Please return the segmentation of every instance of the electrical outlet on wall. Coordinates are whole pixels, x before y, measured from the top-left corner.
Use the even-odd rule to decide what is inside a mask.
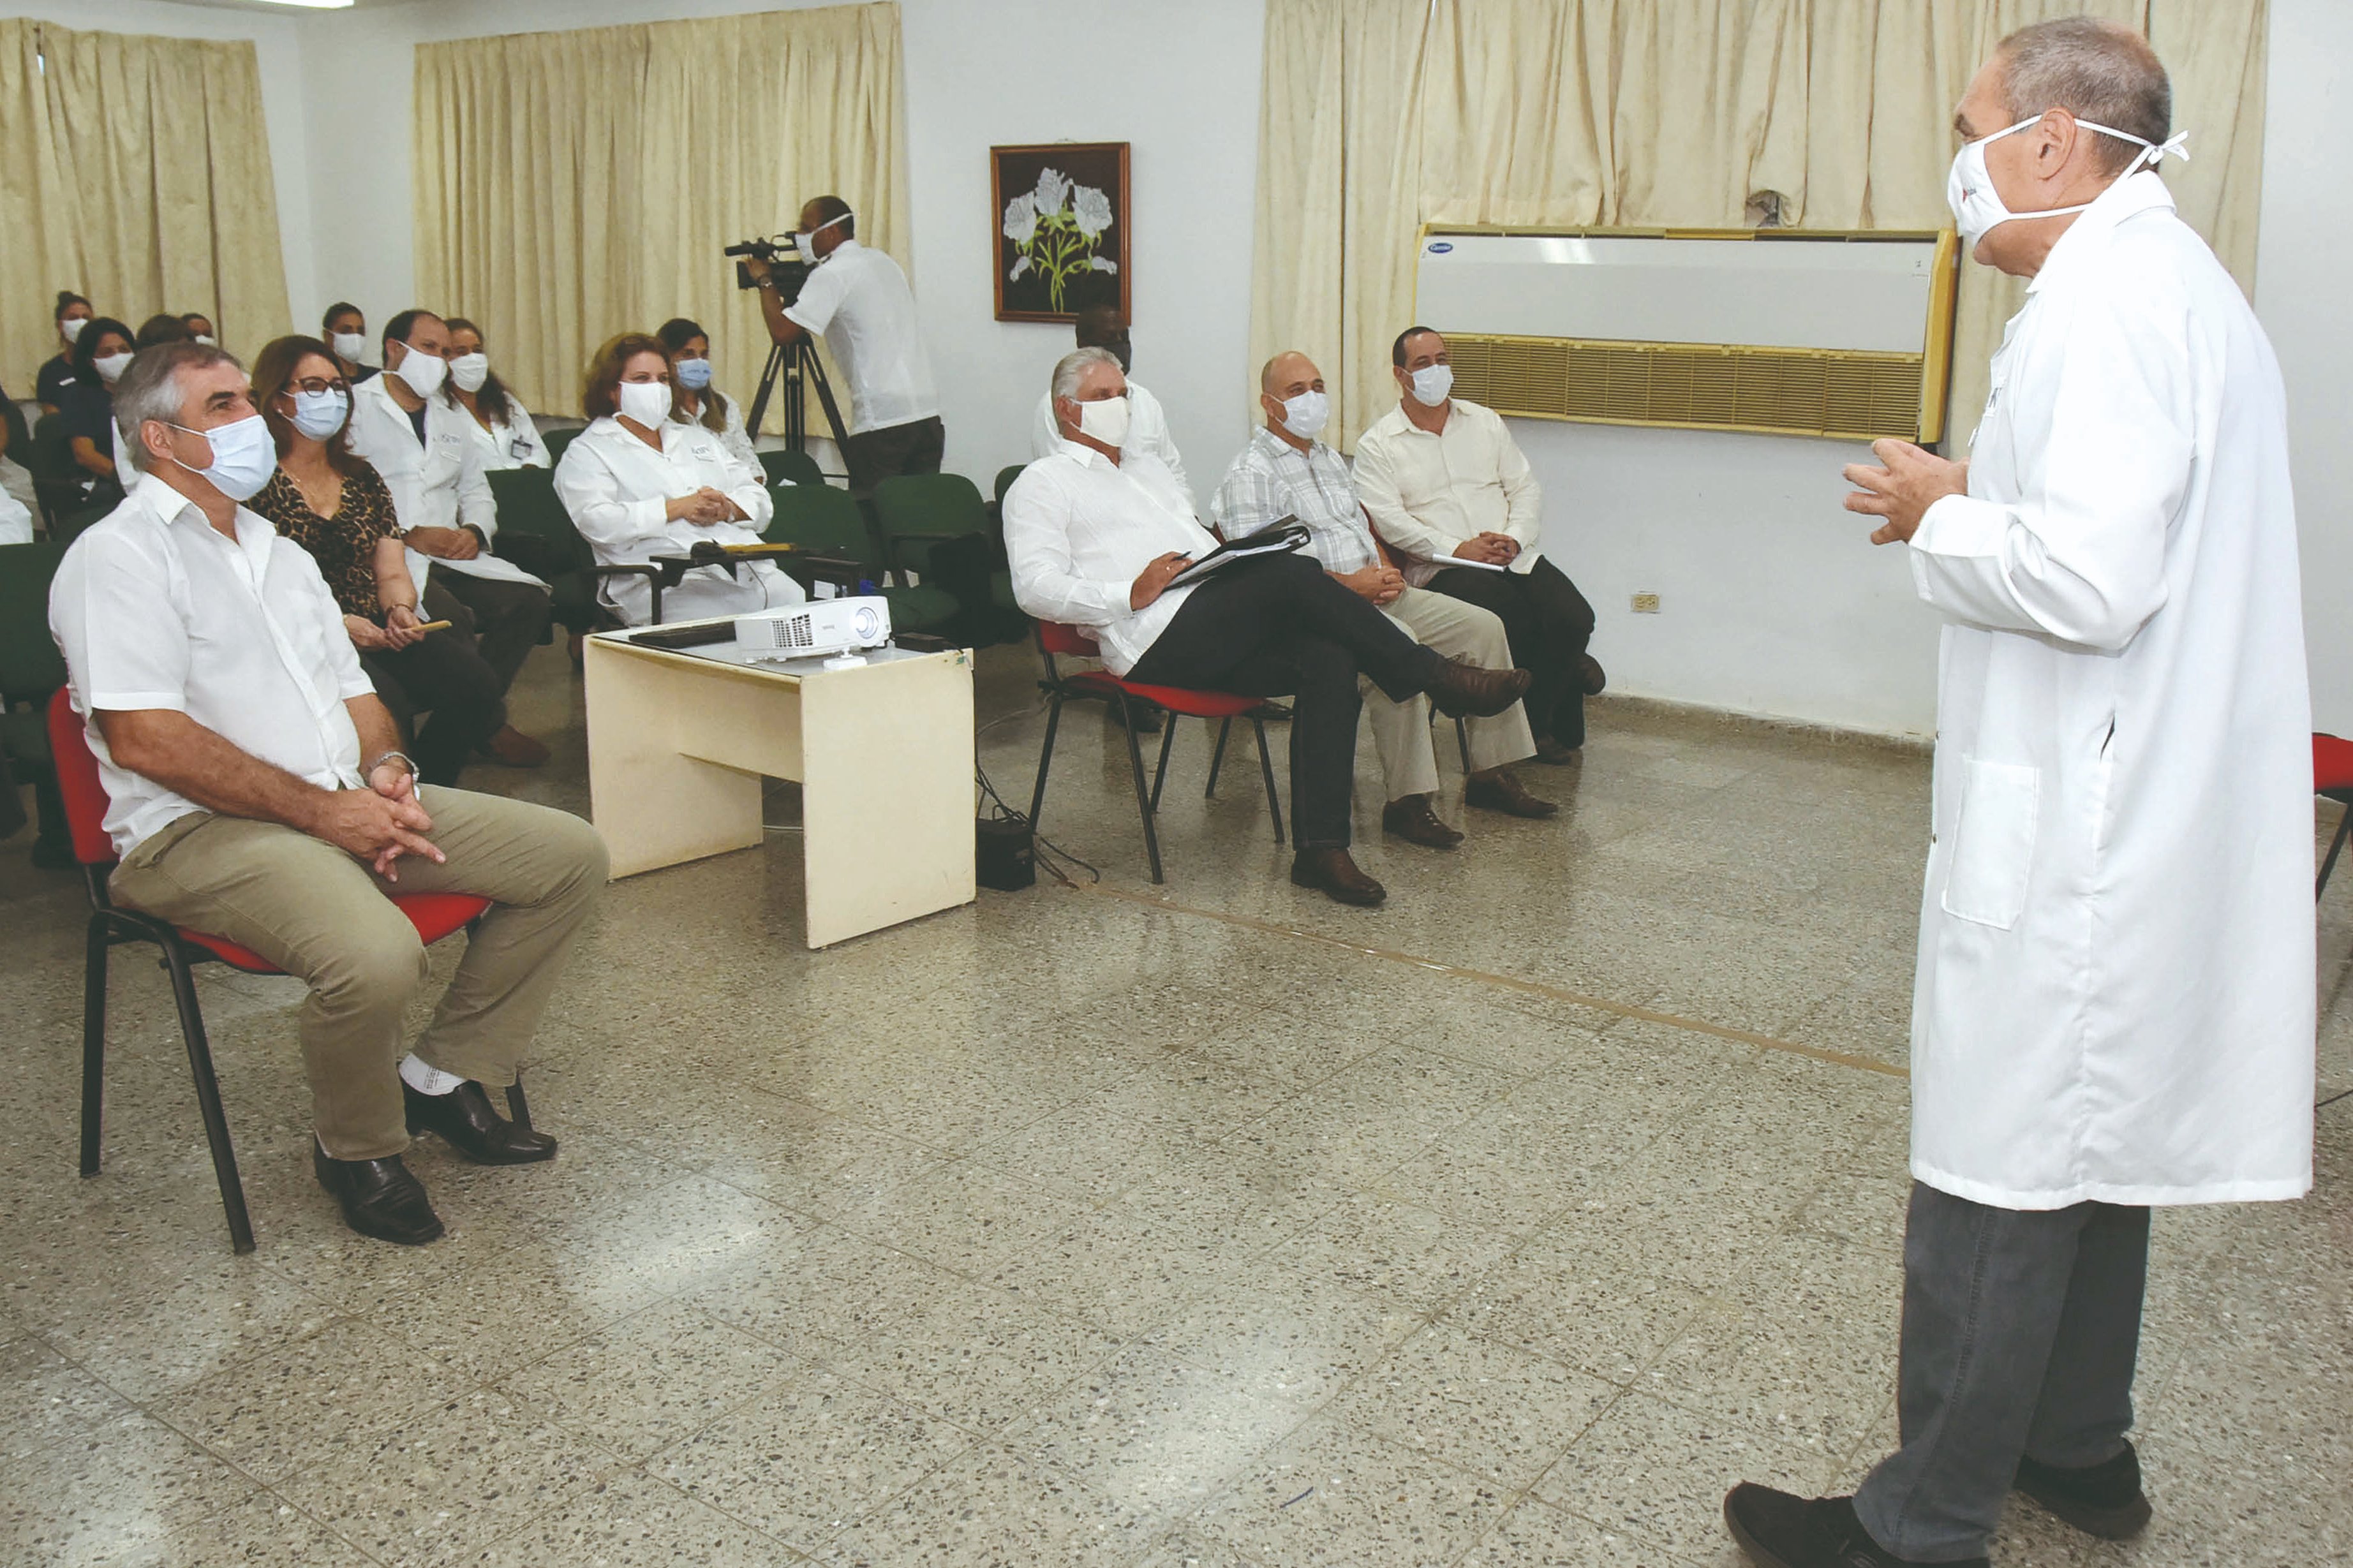
[[[1657,614],[1661,612],[1661,595],[1654,592],[1635,593],[1631,597],[1631,611],[1640,614]]]

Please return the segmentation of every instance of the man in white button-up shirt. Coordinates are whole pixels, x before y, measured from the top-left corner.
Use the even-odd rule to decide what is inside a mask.
[[[1190,497],[1193,489],[1161,403],[1153,394],[1132,379],[1131,330],[1111,305],[1094,304],[1079,310],[1074,323],[1075,347],[1099,347],[1115,355],[1125,376],[1131,409],[1130,428],[1124,450],[1147,452],[1167,468],[1179,489]],[[1054,413],[1051,391],[1042,392],[1032,422],[1032,458],[1047,457],[1059,449],[1062,439],[1059,421]]]
[[[273,471],[275,452],[238,362],[216,347],[181,342],[142,352],[114,393],[119,434],[140,473],[129,498],[69,549],[51,588],[50,620],[110,801],[106,823],[119,858],[109,885],[122,904],[247,946],[311,985],[300,1028],[313,1099],[315,1173],[360,1233],[413,1245],[440,1235],[440,1221],[401,1157],[412,1130],[433,1130],[477,1163],[518,1163],[552,1158],[554,1141],[500,1118],[484,1089],[510,1085],[572,942],[607,877],[603,842],[579,817],[517,801],[417,784],[393,721],[361,670],[336,604],[309,554],[242,504]],[[464,893],[491,899],[431,1025],[404,1061],[402,1020],[428,968],[414,926],[384,895],[391,891]]]
[[[1378,535],[1403,557],[1407,582],[1487,608],[1504,621],[1515,662],[1530,669],[1534,680],[1525,707],[1539,761],[1570,763],[1585,741],[1584,698],[1602,689],[1602,671],[1587,652],[1595,626],[1594,611],[1567,575],[1541,555],[1540,487],[1501,417],[1482,405],[1451,396],[1451,371],[1447,345],[1439,332],[1416,325],[1393,343],[1393,372],[1401,401],[1359,437],[1354,471],[1359,496]]]
[[[1319,370],[1305,354],[1293,352],[1276,355],[1262,367],[1261,402],[1265,422],[1229,466],[1212,501],[1213,519],[1224,538],[1240,540],[1293,516],[1312,531],[1307,550],[1335,580],[1374,605],[1417,640],[1446,655],[1493,669],[1511,668],[1505,628],[1493,614],[1455,598],[1409,585],[1383,558],[1359,502],[1345,458],[1317,437],[1329,416],[1328,396]],[[1394,703],[1368,682],[1359,682],[1390,797],[1381,816],[1384,832],[1426,847],[1451,848],[1464,837],[1438,817],[1432,802],[1440,780],[1428,708],[1421,697]],[[1525,789],[1508,765],[1533,754],[1533,742],[1520,705],[1467,725],[1471,771],[1465,785],[1465,804],[1525,817],[1549,817],[1557,808]]]
[[[1109,668],[1139,683],[1261,695],[1297,694],[1291,754],[1295,883],[1356,905],[1378,904],[1386,889],[1356,868],[1348,852],[1360,673],[1398,700],[1426,692],[1444,713],[1491,716],[1511,706],[1526,689],[1526,672],[1473,669],[1417,644],[1370,604],[1327,576],[1309,555],[1290,554],[1233,563],[1196,583],[1171,587],[1174,577],[1217,547],[1164,465],[1148,455],[1124,452],[1128,416],[1124,373],[1109,352],[1080,349],[1058,363],[1050,386],[1066,439],[1058,453],[1031,463],[1008,492],[1004,510],[1006,540],[1017,601],[1028,615],[1081,627],[1096,640]]]

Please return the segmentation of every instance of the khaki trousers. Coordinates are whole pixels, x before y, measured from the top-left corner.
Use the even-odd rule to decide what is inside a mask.
[[[299,1026],[319,1142],[332,1158],[376,1159],[400,1153],[408,1144],[398,1068],[405,1011],[427,978],[429,964],[415,928],[385,896],[388,892],[458,892],[492,899],[415,1054],[437,1068],[496,1088],[511,1085],[575,939],[608,877],[607,849],[593,826],[575,816],[529,803],[432,785],[420,793],[446,864],[403,857],[397,884],[386,884],[351,855],[288,826],[200,812],[177,819],[136,847],[113,871],[110,889],[122,904],[244,945],[310,984]]]
[[[1489,669],[1513,668],[1504,625],[1493,612],[1424,588],[1409,587],[1382,611],[1417,641],[1440,653]],[[1365,711],[1384,771],[1388,800],[1436,792],[1440,784],[1427,698],[1419,694],[1400,701],[1391,700],[1368,681],[1361,683]],[[1483,772],[1533,756],[1535,748],[1523,705],[1516,703],[1494,718],[1467,721],[1472,771]]]

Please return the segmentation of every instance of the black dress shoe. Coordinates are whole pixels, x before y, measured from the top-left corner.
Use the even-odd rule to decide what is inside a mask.
[[[1567,765],[1577,763],[1581,757],[1581,749],[1567,746],[1552,736],[1546,735],[1536,739],[1535,761],[1550,765]]]
[[[1450,718],[1493,717],[1522,700],[1533,679],[1526,669],[1493,670],[1450,659],[1426,693],[1440,712]]]
[[[2121,1453],[2100,1466],[2064,1468],[2042,1464],[2030,1458],[2021,1459],[2015,1487],[2060,1519],[2078,1530],[2105,1540],[2126,1540],[2138,1533],[2148,1523],[2153,1510],[2144,1492],[2136,1449],[2127,1442]]]
[[[1138,735],[1157,733],[1162,730],[1163,724],[1160,709],[1138,702],[1132,705],[1134,717],[1134,731]],[[1106,712],[1114,727],[1124,727],[1124,710],[1117,701],[1105,704]]]
[[[445,1228],[431,1206],[423,1186],[397,1155],[374,1160],[342,1161],[328,1155],[312,1139],[314,1172],[321,1186],[337,1200],[348,1226],[360,1235],[412,1247],[430,1242],[442,1236]]]
[[[1859,1523],[1850,1496],[1808,1500],[1745,1481],[1733,1489],[1725,1499],[1724,1514],[1729,1531],[1749,1561],[1759,1568],[1926,1568],[1894,1555],[1879,1545]],[[1987,1557],[1953,1561],[1943,1568],[1989,1568]]]
[[[558,1142],[552,1136],[517,1126],[497,1114],[482,1084],[470,1080],[445,1095],[424,1095],[403,1080],[408,1130],[413,1133],[429,1131],[439,1135],[466,1160],[480,1164],[517,1164],[549,1160],[554,1156]]]
[[[1414,795],[1387,804],[1382,814],[1383,831],[1420,846],[1449,850],[1462,841],[1463,834],[1449,826],[1436,816],[1429,795]]]
[[[1473,774],[1466,781],[1465,804],[1470,806],[1498,811],[1514,816],[1529,819],[1543,819],[1556,815],[1557,805],[1532,795],[1508,768],[1499,767]]]
[[[1386,888],[1357,868],[1345,847],[1303,848],[1295,854],[1290,879],[1297,886],[1323,890],[1335,901],[1359,907],[1373,907],[1386,900]]]
[[[1588,697],[1600,695],[1607,688],[1607,677],[1602,666],[1589,655],[1579,657],[1578,672],[1583,693]]]

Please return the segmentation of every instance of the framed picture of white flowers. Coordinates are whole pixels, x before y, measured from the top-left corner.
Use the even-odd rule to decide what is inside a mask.
[[[1111,305],[1124,321],[1129,314],[1129,211],[1128,142],[992,147],[992,207],[997,220],[996,320],[1069,322],[1089,305]]]

